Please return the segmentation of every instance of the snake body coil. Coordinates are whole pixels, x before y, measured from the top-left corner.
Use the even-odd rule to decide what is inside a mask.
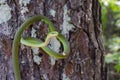
[[[68,42],[64,36],[57,32],[52,23],[47,17],[39,15],[35,15],[37,16],[32,17],[23,23],[20,27],[16,33],[13,41],[12,50],[13,67],[14,71],[15,79],[17,80],[21,80],[20,70],[19,65],[19,54],[18,56],[19,50],[19,46],[20,42],[23,44],[33,47],[40,47],[49,55],[55,58],[60,58],[58,59],[66,58],[68,55],[70,51],[69,43]],[[63,49],[64,49],[62,54],[57,53],[46,46],[49,42],[50,36],[46,36],[49,38],[46,38],[45,43],[40,40],[33,38],[23,38],[22,35],[24,31],[28,28],[29,28],[29,26],[35,22],[39,22],[37,21],[43,21],[47,24],[49,28],[49,32],[56,32],[57,35],[56,36],[58,40],[62,43],[63,47]],[[37,43],[38,41],[39,46],[36,46],[34,43]],[[32,41],[33,43],[31,43]]]

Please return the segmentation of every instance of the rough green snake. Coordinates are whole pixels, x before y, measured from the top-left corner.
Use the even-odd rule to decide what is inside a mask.
[[[57,31],[56,30],[53,25],[53,23],[46,17],[41,15],[37,15],[35,16],[34,16],[27,20],[21,25],[16,33],[13,41],[12,50],[13,67],[14,70],[15,80],[22,80],[21,77],[20,73],[19,60],[19,54],[18,56],[19,50],[19,44],[21,43],[28,46],[35,47],[39,47],[43,49],[47,54],[55,58],[62,59],[67,57],[70,51],[70,48],[69,43],[65,37]],[[38,39],[30,37],[22,37],[23,32],[28,28],[30,28],[28,27],[34,23],[34,22],[38,22],[39,21],[43,21],[48,25],[49,31],[49,32],[45,40],[45,42],[42,41]],[[51,37],[55,37],[60,41],[63,46],[63,50],[64,49],[62,53],[58,53],[52,50],[48,47],[47,46],[48,42],[49,43]]]

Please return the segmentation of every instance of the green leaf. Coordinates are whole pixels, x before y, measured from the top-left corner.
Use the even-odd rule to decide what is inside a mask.
[[[108,63],[110,63],[114,61],[115,59],[116,61],[116,59],[113,54],[107,54],[105,58],[105,62]]]
[[[120,72],[120,64],[116,64],[114,68],[118,71],[116,72]]]
[[[120,61],[120,53],[115,53],[113,54],[107,54],[105,57],[105,62],[108,63],[116,62],[116,63]]]

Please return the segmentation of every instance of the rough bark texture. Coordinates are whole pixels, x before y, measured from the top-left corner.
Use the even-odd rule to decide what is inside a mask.
[[[11,46],[14,35],[20,25],[27,19],[31,16],[33,16],[37,14],[41,14],[46,16],[51,19],[51,20],[54,24],[55,27],[69,40],[71,49],[70,54],[66,59],[59,60],[55,60],[51,58],[45,53],[40,49],[39,51],[39,55],[38,55],[41,60],[40,65],[37,65],[33,60],[33,58],[35,54],[33,56],[33,50],[29,47],[21,45],[19,53],[19,60],[21,71],[22,79],[25,80],[107,80],[105,71],[104,56],[104,52],[102,40],[102,31],[100,13],[100,6],[97,0],[30,0],[30,2],[26,3],[23,2],[28,0],[9,0],[4,4],[8,4],[11,9],[11,14],[12,16],[10,20],[6,22],[0,24],[0,80],[14,80],[14,76],[13,71],[11,53]],[[40,28],[38,25],[34,25],[34,27],[28,29],[24,34],[28,35],[32,35],[33,28],[35,29],[36,37],[42,39],[44,39],[44,37],[47,33],[48,28],[43,24],[41,24]],[[65,27],[64,28],[65,23],[69,26]]]

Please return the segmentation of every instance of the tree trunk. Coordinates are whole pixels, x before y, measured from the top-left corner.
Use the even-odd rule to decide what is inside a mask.
[[[6,0],[8,1],[3,0],[1,1],[0,2],[0,7],[1,11],[0,12],[1,16],[0,17],[1,21],[0,26],[0,64],[0,80],[14,80],[14,76],[12,63],[11,50],[12,41],[13,41],[15,33],[22,23],[30,17],[39,14],[46,16],[52,21],[54,25],[57,29],[59,31],[67,38],[70,44],[70,55],[65,59],[55,59],[49,56],[43,51],[40,49],[36,48],[32,48],[22,45],[20,46],[19,53],[19,57],[20,69],[22,77],[22,80],[107,80],[107,76],[105,72],[104,56],[104,52],[102,40],[102,32],[101,21],[100,6],[97,0]],[[46,35],[48,31],[48,29],[44,23],[40,23],[38,24],[34,24],[33,27],[32,27],[25,31],[24,35],[35,37],[36,37],[43,40]],[[61,51],[61,46],[58,40],[54,39],[52,39],[49,46],[52,49],[57,52]]]

